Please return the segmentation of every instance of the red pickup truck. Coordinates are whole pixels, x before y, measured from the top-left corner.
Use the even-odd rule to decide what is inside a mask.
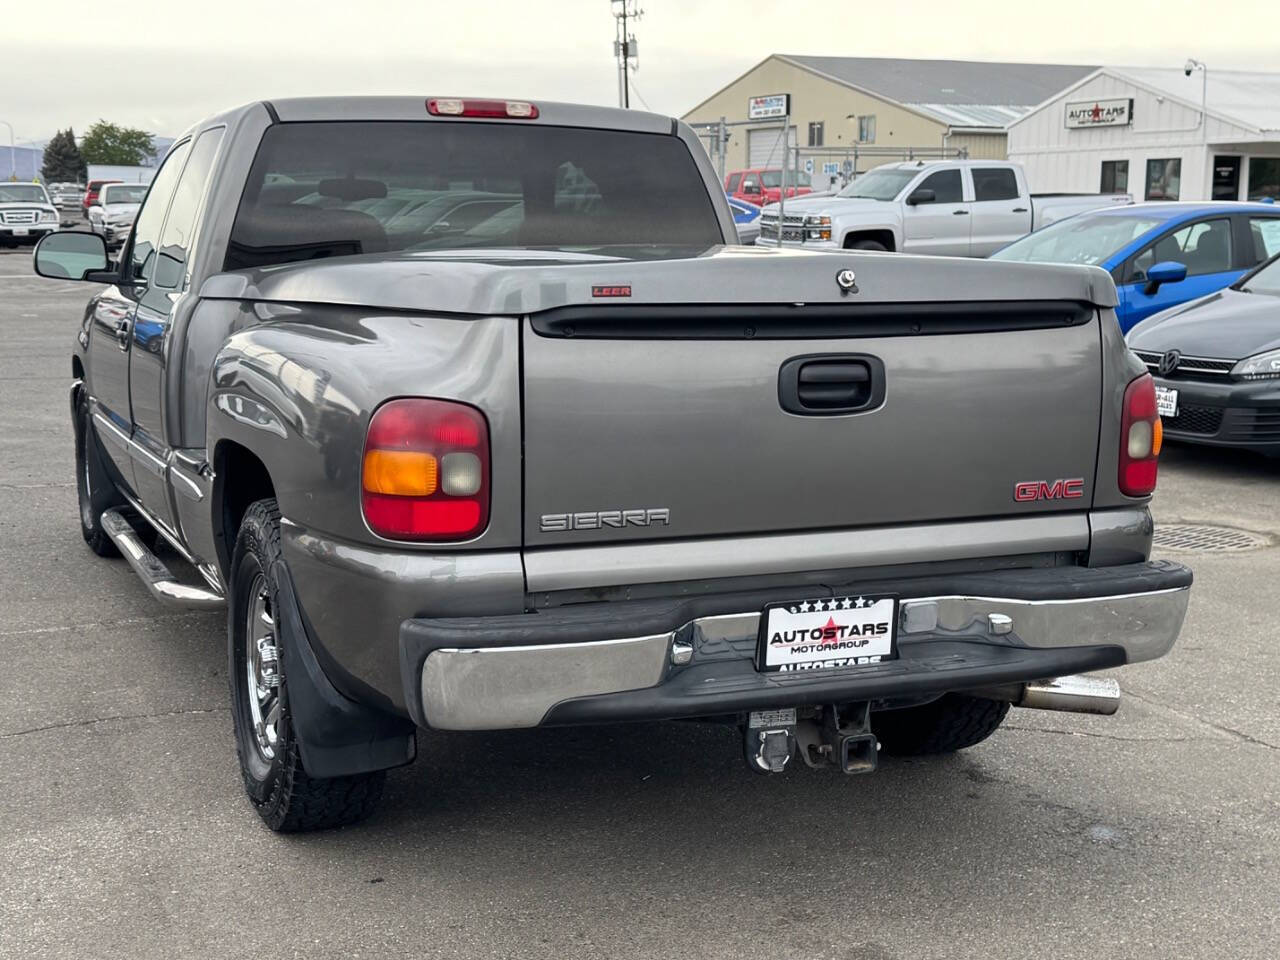
[[[725,181],[726,195],[761,206],[778,202],[782,196],[782,170],[777,168],[758,168],[728,172]],[[810,175],[802,171],[787,171],[787,181],[786,194],[788,198],[812,193]]]

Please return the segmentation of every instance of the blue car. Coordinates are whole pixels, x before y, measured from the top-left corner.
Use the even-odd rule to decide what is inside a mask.
[[[732,211],[739,236],[740,243],[751,246],[759,236],[760,230],[758,219],[761,213],[761,208],[755,205],[735,198],[731,196],[726,196],[727,201]]]
[[[1097,265],[1113,274],[1119,297],[1116,313],[1123,331],[1158,312],[1227,287],[1252,268],[1280,251],[1280,206],[1266,203],[1218,202],[1161,202],[1109,208],[1064,219],[1010,244],[990,257],[996,260]]]

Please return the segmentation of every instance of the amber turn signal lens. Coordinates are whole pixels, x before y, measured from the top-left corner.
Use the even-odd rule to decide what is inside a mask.
[[[435,457],[429,453],[418,451],[372,449],[365,452],[363,471],[363,487],[366,492],[387,495],[425,497],[436,492],[438,484],[438,463]]]

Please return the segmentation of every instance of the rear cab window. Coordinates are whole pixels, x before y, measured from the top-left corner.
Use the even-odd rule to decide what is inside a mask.
[[[711,246],[724,242],[716,212],[697,165],[683,141],[675,136],[584,128],[449,121],[391,122],[287,122],[267,129],[250,172],[231,234],[225,268],[238,269],[316,258],[373,253],[495,248],[554,248],[614,245]]]

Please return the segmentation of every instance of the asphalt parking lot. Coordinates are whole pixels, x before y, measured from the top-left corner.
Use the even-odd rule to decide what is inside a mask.
[[[156,605],[123,562],[95,559],[79,538],[67,397],[70,343],[89,287],[31,277],[29,250],[0,253],[0,738],[0,958],[301,957],[599,957],[920,960],[924,958],[1276,958],[1280,949],[1280,461],[1174,446],[1166,455],[1154,508],[1159,523],[1217,523],[1262,534],[1266,546],[1240,553],[1178,552],[1197,573],[1188,625],[1169,658],[1116,671],[1126,698],[1112,719],[1016,710],[992,740],[951,758],[885,762],[875,776],[851,778],[802,770],[767,779],[747,772],[733,730],[687,724],[420,737],[418,763],[390,775],[387,800],[370,822],[341,832],[303,836],[272,835],[251,811],[239,784],[227,704],[224,622],[219,615],[173,613]]]

